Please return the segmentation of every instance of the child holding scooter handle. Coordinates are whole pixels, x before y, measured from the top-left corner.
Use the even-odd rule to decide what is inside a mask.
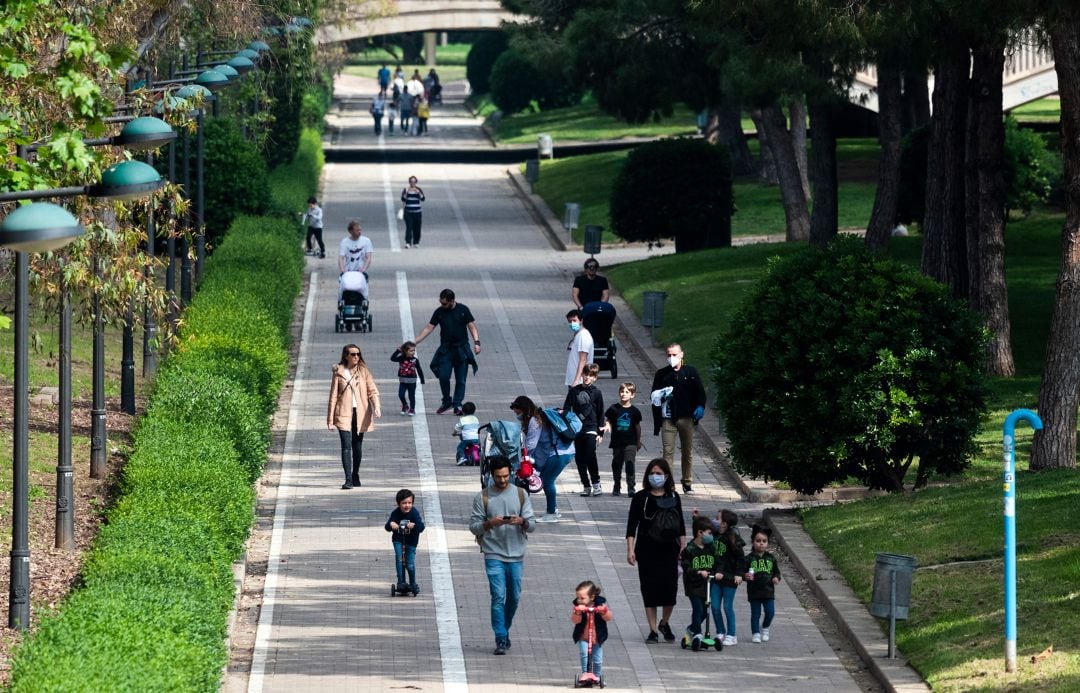
[[[570,619],[574,626],[572,637],[579,649],[581,672],[576,681],[575,687],[589,687],[602,684],[602,646],[608,636],[607,623],[612,620],[612,615],[601,593],[600,587],[590,580],[585,580],[577,586]]]

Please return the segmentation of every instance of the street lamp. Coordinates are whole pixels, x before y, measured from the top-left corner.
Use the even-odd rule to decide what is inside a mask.
[[[270,47],[265,41],[259,40],[254,40],[248,45],[248,49],[261,53],[270,52]]]

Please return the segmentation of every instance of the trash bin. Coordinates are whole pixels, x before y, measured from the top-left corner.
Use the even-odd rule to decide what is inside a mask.
[[[641,319],[642,326],[653,327],[659,327],[663,326],[664,304],[668,293],[660,291],[645,291],[643,294],[643,307]]]
[[[565,207],[563,223],[564,229],[569,230],[575,229],[579,227],[580,207],[580,203],[565,203]]]
[[[593,255],[601,253],[601,237],[603,226],[588,224],[585,227],[583,244],[585,253]]]
[[[553,158],[553,142],[551,136],[548,134],[539,134],[537,142],[538,158]]]
[[[890,608],[891,576],[895,573],[896,580],[895,611],[892,615],[895,619],[904,620],[908,618],[913,574],[918,562],[914,556],[886,553],[877,553],[876,557],[872,596],[870,611],[873,616],[880,618],[890,618]]]
[[[525,171],[525,176],[528,182],[535,183],[539,180],[540,174],[539,159],[528,159],[525,163],[526,166]]]

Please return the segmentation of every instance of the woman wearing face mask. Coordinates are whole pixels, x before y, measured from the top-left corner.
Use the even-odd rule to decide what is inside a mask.
[[[626,534],[628,563],[638,567],[639,582],[649,628],[646,644],[659,643],[658,630],[667,642],[674,642],[675,635],[668,623],[676,601],[678,589],[678,558],[685,545],[685,526],[679,494],[675,490],[675,485],[669,464],[662,458],[655,458],[646,467],[642,489],[633,496],[629,511]],[[662,619],[657,621],[657,608],[662,608]]]
[[[542,481],[546,502],[546,513],[535,520],[540,523],[558,523],[562,516],[557,506],[556,480],[575,455],[574,442],[565,442],[554,433],[541,410],[529,397],[522,395],[514,399],[510,407],[521,423],[525,438],[525,447],[533,459]]]

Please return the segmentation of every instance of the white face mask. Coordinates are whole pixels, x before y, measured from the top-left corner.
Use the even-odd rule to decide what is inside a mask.
[[[662,474],[650,474],[648,478],[650,485],[654,488],[661,488],[665,485],[666,481],[666,475]]]
[[[682,358],[675,356],[669,356],[667,360],[670,366],[673,368],[677,367],[681,362]]]

